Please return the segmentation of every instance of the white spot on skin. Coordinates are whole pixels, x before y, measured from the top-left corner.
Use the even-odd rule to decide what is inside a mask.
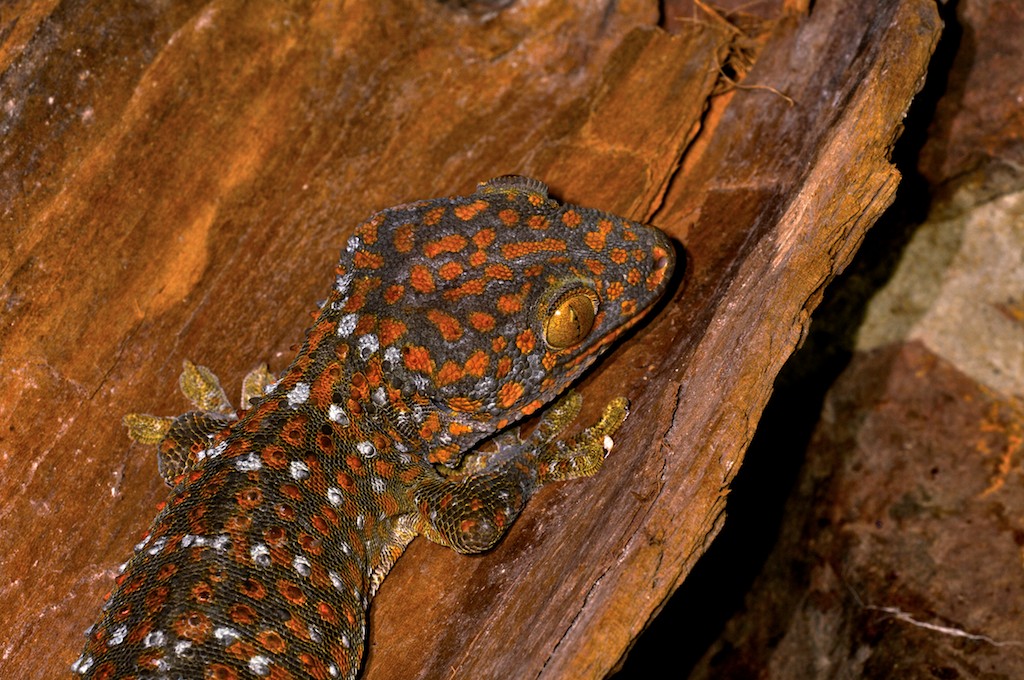
[[[351,272],[337,277],[335,285],[335,289],[339,294],[343,295],[347,293],[351,282],[353,279],[353,275]]]
[[[139,543],[134,546],[134,552],[139,552],[143,550],[148,543],[151,537],[151,535],[147,533]]]
[[[303,480],[309,477],[309,468],[303,461],[292,461],[289,465],[289,470],[291,477],[297,481]]]
[[[351,313],[344,316],[339,320],[337,330],[337,336],[342,338],[350,336],[355,329],[358,319],[358,314]]]
[[[339,677],[339,672],[338,667],[332,663],[328,667],[328,672],[331,677]]]
[[[113,647],[121,644],[127,635],[128,629],[126,625],[122,625],[111,632],[111,636],[107,643],[108,647]]]
[[[296,572],[305,577],[309,576],[311,572],[311,566],[309,560],[301,556],[296,556],[293,560],[292,565]]]
[[[379,342],[376,336],[371,334],[367,334],[360,337],[357,341],[357,348],[359,356],[364,360],[368,359],[373,354],[379,349]]]
[[[356,444],[357,451],[365,458],[371,458],[377,455],[377,451],[374,445],[368,441],[363,441]]]
[[[236,630],[226,627],[222,627],[214,629],[214,636],[226,646],[235,640],[240,639],[240,635]]]
[[[261,655],[257,655],[250,658],[247,665],[250,671],[254,674],[260,676],[267,676],[270,672],[270,658]]]
[[[346,252],[351,253],[358,249],[360,245],[360,240],[358,236],[353,236],[348,239],[346,246]]]
[[[71,670],[76,673],[83,675],[89,672],[94,662],[92,657],[80,656],[72,665]]]
[[[341,490],[335,487],[329,487],[327,490],[327,497],[332,506],[338,507],[345,501]]]
[[[192,642],[185,640],[177,642],[174,646],[174,652],[176,656],[184,656],[192,646]]]
[[[386,484],[383,479],[375,476],[371,480],[371,486],[375,493],[379,495],[384,494],[386,490]]]
[[[143,647],[148,648],[162,646],[165,642],[166,637],[164,632],[159,630],[148,633],[143,640]]]
[[[204,450],[197,454],[197,458],[201,460],[206,457],[215,458],[221,455],[227,449],[227,442],[222,442],[215,447]]]
[[[159,537],[147,551],[148,555],[155,555],[161,551],[167,542],[167,537]]]
[[[295,408],[299,405],[304,403],[308,400],[310,392],[310,388],[309,384],[302,382],[298,382],[291,391],[288,392],[287,397],[288,403],[291,408]]]
[[[253,561],[258,565],[263,567],[267,567],[271,564],[269,548],[263,544],[255,544],[250,551],[250,555]]]
[[[245,472],[249,472],[256,471],[262,468],[262,463],[259,457],[256,453],[252,453],[247,456],[241,458],[236,461],[235,466],[238,471]]]
[[[350,425],[350,420],[343,408],[335,404],[331,404],[328,409],[328,419],[340,425],[345,426]]]
[[[339,575],[329,570],[328,574],[333,586],[340,591],[344,589],[344,584],[342,580]]]
[[[610,452],[614,444],[613,439],[609,436],[605,434],[603,441],[603,446],[605,453],[606,458]]]

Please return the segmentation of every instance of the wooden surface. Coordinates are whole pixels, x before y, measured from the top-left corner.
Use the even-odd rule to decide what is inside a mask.
[[[823,286],[846,264],[899,181],[887,159],[905,109],[921,81],[939,28],[930,1],[817,2],[809,16],[786,6],[746,35],[707,15],[660,30],[655,3],[517,3],[501,12],[429,2],[255,4],[234,1],[158,5],[15,2],[0,9],[0,540],[0,615],[6,634],[0,645],[0,677],[55,678],[74,658],[115,572],[165,496],[151,452],[129,445],[118,420],[125,412],[177,413],[185,406],[174,385],[184,357],[213,367],[234,394],[244,373],[263,360],[280,371],[330,280],[333,261],[351,228],[374,210],[408,200],[471,190],[476,181],[514,171],[548,181],[557,197],[653,222],[686,245],[686,269],[658,317],[626,341],[583,382],[583,394],[593,408],[621,392],[635,405],[601,476],[542,491],[494,552],[465,558],[422,540],[414,542],[373,601],[367,678],[503,677],[596,678],[605,676],[710,542],[724,518],[725,497],[779,368],[799,341]],[[742,70],[757,56],[740,89],[723,94],[723,74]]]

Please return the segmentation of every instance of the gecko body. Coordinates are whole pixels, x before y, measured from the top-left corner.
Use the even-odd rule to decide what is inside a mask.
[[[180,386],[197,409],[176,418],[126,416],[132,438],[157,445],[160,471],[173,490],[121,574],[72,671],[85,678],[350,679],[358,676],[365,642],[367,608],[377,588],[406,545],[418,534],[464,553],[482,552],[498,541],[535,490],[546,482],[590,475],[599,468],[628,407],[624,398],[612,400],[597,423],[568,438],[559,436],[580,410],[580,398],[571,391],[549,407],[529,437],[499,433],[491,450],[477,445],[558,397],[606,347],[642,316],[664,291],[675,259],[672,245],[659,230],[604,213],[554,201],[538,180],[510,175],[481,183],[472,195],[415,202],[379,212],[357,227],[341,256],[330,295],[317,312],[295,359],[278,378],[257,369],[243,383],[242,411],[234,410],[212,372],[186,362]]]

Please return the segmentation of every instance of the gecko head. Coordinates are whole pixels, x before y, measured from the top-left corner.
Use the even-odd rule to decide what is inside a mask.
[[[674,247],[660,230],[608,214],[551,200],[543,183],[526,177],[507,176],[481,183],[473,195],[420,201],[379,212],[358,227],[339,263],[336,287],[324,309],[339,338],[353,349],[356,362],[377,362],[392,391],[386,401],[407,419],[414,418],[418,436],[428,440],[431,462],[447,462],[472,443],[537,410],[569,386],[604,349],[644,315],[665,290],[674,262]]]

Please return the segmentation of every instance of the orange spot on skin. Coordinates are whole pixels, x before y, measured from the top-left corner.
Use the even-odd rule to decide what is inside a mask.
[[[636,314],[637,308],[637,304],[635,300],[624,300],[621,304],[621,314],[625,317],[630,317]]]
[[[228,615],[233,622],[242,625],[250,625],[258,620],[258,616],[255,610],[248,605],[239,603],[231,606],[228,611]]]
[[[287,601],[298,606],[302,606],[306,601],[306,597],[301,588],[297,585],[289,581],[283,579],[278,581],[277,586],[278,590]]]
[[[383,266],[384,262],[383,257],[375,253],[372,253],[361,250],[357,250],[353,257],[354,264],[357,268],[368,269],[378,269]]]
[[[208,669],[209,677],[213,680],[237,680],[239,676],[237,674],[233,669],[222,663],[210,663]],[[163,650],[156,650],[159,651],[161,656],[163,655]]]
[[[403,349],[403,361],[407,369],[427,374],[432,374],[435,368],[434,363],[427,348],[420,346],[408,346]]]
[[[336,611],[327,603],[322,601],[317,604],[317,611],[323,621],[332,624],[337,624],[339,620]],[[355,621],[351,620],[350,626],[354,625]]]
[[[482,229],[475,234],[472,238],[473,243],[480,249],[484,249],[492,243],[496,237],[495,230],[487,228],[489,229]]]
[[[532,215],[527,220],[527,224],[531,229],[538,230],[546,230],[549,226],[549,221],[546,217],[539,215]]]
[[[551,238],[538,241],[526,241],[510,243],[501,246],[501,251],[502,257],[506,260],[513,260],[524,256],[541,252],[564,252],[567,247],[565,240]]]
[[[411,251],[415,244],[415,226],[412,224],[404,224],[396,229],[393,239],[393,245],[396,251],[400,253],[407,253]]]
[[[514,209],[507,208],[500,211],[498,215],[499,219],[506,225],[513,225],[519,221],[519,215]]]
[[[461,413],[471,413],[477,411],[480,407],[480,403],[478,400],[474,400],[463,397],[454,397],[448,403],[450,408]]]
[[[461,379],[464,375],[463,369],[460,365],[452,361],[445,361],[435,378],[435,383],[439,386],[445,386],[453,383]]]
[[[419,433],[422,439],[427,440],[432,439],[435,434],[440,430],[440,422],[438,416],[435,414],[430,414],[424,421],[420,428]]]
[[[584,242],[589,248],[595,251],[601,251],[604,249],[606,241],[605,236],[603,233],[596,231],[588,232],[584,235]]]
[[[584,261],[585,266],[596,276],[599,276],[603,274],[605,269],[605,265],[598,260],[588,259]]]
[[[464,297],[479,295],[484,292],[486,281],[482,278],[467,281],[456,288],[444,292],[445,299],[449,301],[457,301]]]
[[[456,253],[461,251],[468,243],[467,239],[459,234],[450,234],[434,241],[424,244],[423,251],[428,258],[433,258],[444,253]]]
[[[441,278],[447,281],[451,281],[461,276],[464,271],[462,265],[456,262],[448,262],[439,268],[438,273]]]
[[[454,342],[460,339],[463,335],[463,331],[460,323],[456,318],[446,313],[436,309],[432,309],[427,311],[426,315],[429,321],[435,325],[445,341],[450,342]]]
[[[492,349],[495,354],[501,354],[508,345],[507,339],[502,336],[497,336],[492,339]]]
[[[236,494],[236,501],[241,509],[248,511],[257,508],[263,502],[263,494],[259,487],[253,486],[241,489]]]
[[[467,425],[461,423],[453,422],[448,427],[449,433],[455,436],[471,433],[473,429]]]
[[[380,216],[376,216],[359,225],[355,230],[355,234],[361,238],[364,244],[368,245],[372,245],[376,243],[378,236],[378,227],[384,219]]]
[[[512,362],[510,358],[506,356],[503,356],[498,359],[497,368],[495,374],[496,378],[501,379],[506,377],[511,370]]]
[[[608,255],[611,260],[615,263],[620,265],[625,263],[628,259],[628,253],[625,249],[619,248],[612,248]]]
[[[403,297],[405,289],[403,285],[396,284],[388,287],[383,294],[384,301],[389,304],[395,304]]]
[[[165,580],[175,574],[178,570],[177,564],[169,563],[163,565],[158,571],[156,576],[157,580]]]
[[[447,463],[455,457],[459,453],[460,449],[459,445],[454,443],[449,445],[432,450],[428,456],[428,460],[432,463],[437,464],[443,464]]]
[[[485,251],[479,250],[471,255],[468,259],[470,265],[474,267],[478,267],[482,265],[487,262],[487,256]]]
[[[482,378],[490,363],[490,358],[484,350],[478,349],[472,353],[466,361],[466,373],[475,378]]]
[[[524,354],[528,354],[533,351],[536,345],[536,337],[532,330],[528,329],[521,332],[516,339],[516,347]]]
[[[637,269],[633,268],[628,272],[627,277],[627,281],[630,285],[635,286],[639,284],[642,279],[642,275]]]
[[[515,274],[511,268],[503,264],[493,264],[485,267],[485,274],[488,278],[498,280],[514,280]]]
[[[240,583],[239,589],[242,594],[250,599],[261,600],[265,598],[267,593],[266,589],[262,583],[252,578],[247,578]]]
[[[467,316],[467,320],[472,327],[478,331],[485,333],[492,331],[495,327],[495,319],[492,315],[482,312],[470,312]]]
[[[522,413],[525,415],[529,415],[535,412],[544,405],[540,400],[534,400],[527,404],[522,408]]]
[[[499,312],[506,315],[511,315],[519,312],[522,308],[522,303],[518,296],[514,295],[503,295],[498,298],[496,305]]]
[[[583,220],[579,213],[571,209],[562,214],[561,221],[567,227],[574,228],[582,224]]]
[[[430,293],[434,292],[436,288],[432,274],[429,268],[424,265],[413,265],[410,269],[410,284],[412,288],[421,293]]]
[[[267,446],[260,452],[260,457],[264,464],[273,469],[282,469],[288,465],[288,458],[284,450],[280,445],[272,444]]]
[[[190,611],[182,614],[172,623],[171,627],[180,638],[186,639],[198,644],[206,640],[209,636],[212,630],[212,625],[208,617],[200,612],[196,611]]]
[[[348,492],[354,492],[357,490],[354,478],[346,472],[341,471],[337,473],[336,478],[342,489]]]
[[[273,654],[282,654],[286,652],[287,646],[283,637],[275,631],[268,630],[259,632],[256,637],[258,643],[265,649]]]
[[[426,212],[423,219],[423,224],[430,226],[437,224],[442,218],[445,212],[445,206],[439,206]]]
[[[472,219],[481,212],[489,207],[489,205],[486,201],[478,200],[470,204],[456,207],[454,210],[455,215],[460,219],[464,221],[468,221]]]
[[[391,345],[405,334],[407,330],[406,324],[398,320],[386,317],[380,320],[380,331],[379,335],[381,344],[385,346]]]

